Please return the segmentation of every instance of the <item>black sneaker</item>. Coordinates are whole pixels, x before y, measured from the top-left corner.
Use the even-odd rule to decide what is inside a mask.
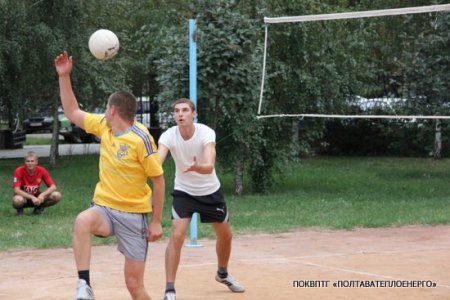
[[[24,213],[24,208],[23,207],[21,208],[15,209],[17,210],[17,214],[18,216],[22,216]]]
[[[37,215],[42,215],[44,212],[44,207],[42,206],[38,206],[34,208],[34,214]]]

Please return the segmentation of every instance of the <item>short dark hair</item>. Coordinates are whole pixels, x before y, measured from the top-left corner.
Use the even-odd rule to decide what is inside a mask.
[[[187,98],[181,98],[177,100],[172,104],[172,111],[174,111],[177,104],[184,103],[188,104],[192,110],[192,111],[196,111],[194,103],[189,99]]]
[[[119,91],[114,93],[109,97],[108,102],[110,106],[114,105],[117,109],[119,116],[126,120],[130,121],[134,121],[137,106],[136,99],[133,94],[125,91]]]

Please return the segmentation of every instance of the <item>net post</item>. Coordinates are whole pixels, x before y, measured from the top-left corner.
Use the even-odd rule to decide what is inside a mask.
[[[261,109],[263,96],[264,90],[264,85],[266,69],[266,64],[267,48],[268,28],[268,27],[269,26],[265,25],[265,33],[264,42],[263,59],[263,63],[261,80],[260,99],[259,98],[258,113],[256,114],[260,115],[261,113]]]
[[[189,19],[189,84],[190,82],[189,95],[190,99],[194,104],[197,108],[197,72],[196,49],[196,38],[195,40],[196,23],[194,19]],[[197,242],[197,233],[198,226],[197,217],[197,213],[194,213],[191,219],[190,224],[190,242],[185,246],[193,248],[198,247],[202,247],[202,245]],[[197,116],[194,120],[195,124],[197,121]],[[198,109],[197,112],[198,115]]]

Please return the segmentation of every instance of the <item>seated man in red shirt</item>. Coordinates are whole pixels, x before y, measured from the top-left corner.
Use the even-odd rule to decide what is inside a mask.
[[[61,195],[58,191],[54,182],[46,169],[38,165],[38,158],[36,153],[30,150],[25,157],[25,165],[18,167],[14,173],[14,180],[13,182],[14,194],[12,202],[13,206],[17,211],[17,215],[23,215],[24,209],[26,207],[34,207],[34,213],[38,215],[42,214],[45,207],[54,205],[61,199]],[[40,187],[42,180],[46,184],[47,188],[44,192],[40,193]]]

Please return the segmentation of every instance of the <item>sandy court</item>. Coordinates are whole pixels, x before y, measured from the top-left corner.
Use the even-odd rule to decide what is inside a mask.
[[[234,240],[230,272],[248,289],[242,294],[233,294],[224,286],[215,282],[214,275],[216,269],[214,240],[200,240],[201,248],[190,248],[184,247],[176,285],[178,300],[211,299],[219,300],[226,299],[240,300],[249,299],[384,299],[450,299],[450,226],[408,226],[408,227],[374,229],[358,229],[350,231],[334,231],[309,229],[286,233],[276,234],[238,235]],[[76,273],[71,249],[53,249],[49,250],[27,250],[0,252],[1,271],[0,276],[0,299],[73,299],[76,279]],[[114,245],[94,247],[91,270],[91,280],[97,299],[130,299],[123,280],[123,258]],[[162,299],[165,284],[164,273],[164,253],[167,239],[150,245],[145,278],[145,283],[153,299]],[[373,285],[412,284],[416,287],[360,287],[360,282]],[[429,283],[434,287],[418,287]],[[313,284],[321,287],[304,287]],[[294,280],[299,286],[294,288]],[[334,283],[342,287],[333,287]]]

